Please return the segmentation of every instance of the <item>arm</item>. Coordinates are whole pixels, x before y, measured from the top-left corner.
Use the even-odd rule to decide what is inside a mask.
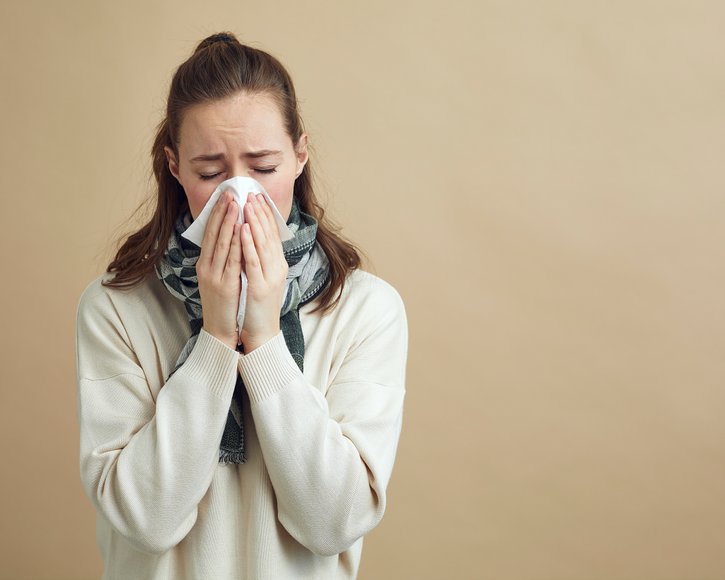
[[[115,529],[140,550],[161,554],[182,540],[196,521],[198,504],[207,490],[218,461],[219,445],[236,379],[239,354],[202,330],[190,356],[161,389],[155,400],[134,352],[117,309],[107,293],[86,293],[80,300],[77,322],[78,417],[80,425],[81,477],[87,495]]]
[[[264,458],[277,499],[279,520],[289,533],[310,550],[321,555],[333,555],[342,552],[377,525],[382,517],[386,502],[385,492],[392,470],[401,426],[407,346],[407,327],[402,302],[393,289],[387,285],[379,287],[374,305],[367,304],[359,316],[354,341],[325,395],[307,382],[287,350],[282,333],[248,354],[240,356],[240,370],[250,397],[252,414]]]
[[[204,315],[204,326],[189,357],[155,395],[134,352],[134,346],[147,354],[165,346],[159,337],[128,337],[122,318],[122,301],[116,304],[108,292],[88,290],[80,300],[77,324],[77,358],[81,439],[81,475],[86,492],[113,527],[139,549],[161,554],[183,539],[196,521],[198,505],[208,488],[218,462],[219,446],[237,377],[238,354],[234,349],[237,343],[236,318],[240,292],[241,250],[238,227],[234,225],[238,210],[230,195],[225,193],[214,207],[205,231],[202,250],[196,266]],[[123,315],[129,318],[148,315],[131,310]]]

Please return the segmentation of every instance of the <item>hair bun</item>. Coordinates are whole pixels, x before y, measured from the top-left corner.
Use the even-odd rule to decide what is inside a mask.
[[[238,40],[234,34],[230,32],[221,32],[212,35],[202,40],[196,48],[194,52],[198,52],[214,44],[219,43],[239,44]]]

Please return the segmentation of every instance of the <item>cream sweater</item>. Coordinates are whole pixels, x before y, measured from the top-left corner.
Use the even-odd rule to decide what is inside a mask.
[[[330,314],[311,313],[314,303],[299,310],[306,346],[303,375],[287,350],[282,333],[252,352],[242,356],[203,330],[187,361],[166,381],[190,332],[184,306],[153,276],[131,291],[104,288],[99,277],[85,289],[78,306],[77,331],[78,414],[80,426],[80,470],[85,491],[97,509],[97,540],[105,565],[104,580],[342,579],[356,577],[364,536],[382,519],[401,426],[407,346],[407,325],[402,300],[392,287],[369,273],[357,270],[349,277],[339,305]],[[248,395],[243,408],[248,461],[243,465],[227,465],[218,463],[219,446],[238,372],[242,375]]]

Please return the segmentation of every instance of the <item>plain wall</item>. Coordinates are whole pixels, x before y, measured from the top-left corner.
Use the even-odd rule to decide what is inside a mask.
[[[405,299],[411,329],[406,416],[385,519],[366,541],[360,579],[641,580],[725,579],[725,34],[725,4],[712,1],[524,1],[406,2],[77,1],[3,2],[0,6],[2,328],[0,577],[11,579],[98,579],[102,565],[95,546],[94,511],[79,480],[74,347],[75,308],[82,289],[104,269],[132,211],[150,190],[148,152],[174,69],[206,34],[226,29],[281,58],[295,78],[324,198],[343,230],[366,250],[375,273],[392,283]]]

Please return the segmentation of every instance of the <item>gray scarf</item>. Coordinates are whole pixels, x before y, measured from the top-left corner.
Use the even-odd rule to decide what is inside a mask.
[[[316,241],[317,223],[314,218],[300,211],[296,200],[294,200],[287,224],[294,237],[282,244],[288,267],[286,294],[280,313],[280,325],[287,347],[298,366],[302,371],[305,346],[299,316],[299,308],[316,297],[328,282],[329,264],[323,250]],[[174,372],[182,365],[192,350],[203,324],[201,303],[195,266],[201,251],[199,247],[180,236],[191,223],[191,216],[188,211],[178,218],[164,254],[156,268],[157,275],[172,295],[184,302],[191,330],[191,335],[178,358]],[[237,381],[220,446],[220,463],[243,463],[246,459],[242,413],[242,402],[244,387],[241,376],[237,374]]]

